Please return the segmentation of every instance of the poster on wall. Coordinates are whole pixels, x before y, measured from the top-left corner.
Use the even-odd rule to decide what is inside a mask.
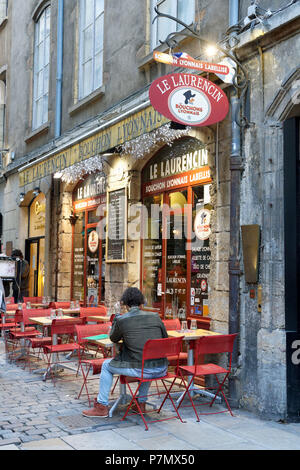
[[[208,126],[223,120],[229,112],[229,103],[226,95],[223,90],[212,82],[201,76],[195,75],[188,73],[174,73],[157,78],[151,85],[149,91],[149,97],[152,105],[159,113],[173,121],[184,125],[193,126]]]
[[[126,247],[127,211],[127,197],[126,188],[122,188],[108,192],[107,207],[107,221],[106,244],[106,262],[126,262]]]

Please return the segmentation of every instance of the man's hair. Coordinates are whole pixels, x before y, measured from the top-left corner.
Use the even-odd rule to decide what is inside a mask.
[[[17,249],[14,249],[12,252],[12,257],[18,257],[23,258],[23,254],[21,250]]]
[[[125,305],[129,307],[142,305],[146,302],[142,293],[139,289],[134,287],[130,287],[125,290],[120,300]]]

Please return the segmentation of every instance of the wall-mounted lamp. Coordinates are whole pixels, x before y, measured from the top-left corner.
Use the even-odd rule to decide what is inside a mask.
[[[36,187],[35,189],[34,187],[33,193],[34,197],[37,197],[40,193],[40,191],[41,193],[40,188]]]
[[[60,172],[56,172],[55,174],[54,172],[53,178],[56,179],[60,179],[62,177],[62,173]]]
[[[19,203],[22,203],[24,201],[25,197],[25,192],[24,194],[23,192],[19,194]]]

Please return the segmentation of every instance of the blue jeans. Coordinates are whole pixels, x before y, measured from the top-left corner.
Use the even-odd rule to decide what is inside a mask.
[[[120,368],[111,366],[110,363],[112,359],[107,359],[103,364],[101,370],[99,388],[99,393],[97,399],[98,403],[108,406],[109,402],[109,396],[112,385],[114,375],[123,375],[133,377],[141,377],[141,369],[129,368]],[[167,373],[167,366],[148,369],[144,369],[143,378],[149,379],[158,377],[163,376]],[[143,382],[139,388],[138,397],[141,397],[138,402],[146,402],[148,392],[151,382]]]

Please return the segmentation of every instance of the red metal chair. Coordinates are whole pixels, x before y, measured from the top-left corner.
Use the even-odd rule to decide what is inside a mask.
[[[42,301],[42,297],[37,297],[38,296],[34,297],[23,297],[23,301],[26,305],[27,302],[36,303],[41,303]]]
[[[30,324],[28,317],[25,312],[26,312],[25,308],[24,310],[17,310],[14,317],[15,321],[14,327],[9,330],[7,340],[7,353],[12,361],[15,356],[25,358],[26,356],[25,340],[31,337],[35,337],[42,334],[35,327],[29,326]],[[22,342],[22,355],[17,354],[19,348]],[[9,352],[9,343],[12,347]]]
[[[71,353],[78,350],[83,348],[75,340],[75,326],[85,324],[85,318],[72,318],[68,319],[54,319],[52,322],[51,329],[52,345],[45,345],[43,349],[46,356],[48,373],[50,374],[54,384],[56,380],[52,371],[55,365],[62,364],[68,364],[71,362],[69,360],[65,361],[60,360],[59,355],[61,353]],[[62,342],[59,345],[57,340],[60,335],[64,335],[65,340],[67,338],[68,342]],[[76,376],[78,373],[78,366],[77,371]],[[45,377],[46,380],[46,374]]]
[[[84,388],[85,388],[88,398],[90,407],[91,403],[90,396],[88,391],[87,382],[94,379],[87,379],[91,369],[92,369],[92,375],[98,375],[101,371],[102,365],[108,356],[107,351],[99,346],[95,353],[95,358],[91,359],[85,359],[83,356],[91,351],[89,347],[90,344],[86,338],[90,336],[94,336],[102,334],[108,334],[111,324],[109,321],[108,323],[87,325],[76,325],[75,328],[77,340],[78,344],[84,348],[79,351],[79,366],[81,370],[83,378],[83,382],[81,388],[77,397],[78,400],[81,395]],[[103,357],[97,359],[96,356],[99,351],[101,352]]]
[[[105,306],[101,305],[102,306],[94,307],[80,307],[80,317],[90,317],[99,315],[100,316],[106,316],[107,312],[107,310]]]
[[[156,382],[161,381],[164,386],[166,394],[158,410],[154,410],[159,414],[167,398],[171,399],[170,400],[177,415],[159,420],[148,421],[148,424],[155,422],[168,420],[177,417],[182,423],[182,420],[170,393],[175,382],[176,378],[178,378],[177,370],[179,366],[179,355],[182,345],[182,341],[183,337],[179,337],[177,338],[166,338],[149,340],[145,343],[143,351],[141,377],[134,377],[120,376],[121,383],[127,385],[130,391],[132,398],[122,419],[123,421],[128,414],[131,407],[134,403],[136,408],[141,416],[145,426],[145,429],[148,430],[148,426],[137,399],[138,392],[142,383],[147,382]],[[144,364],[146,360],[163,358],[167,358],[170,356],[177,356],[178,360],[177,366],[174,373],[167,372],[164,376],[151,379],[147,379],[143,377],[144,371]],[[131,388],[130,383],[138,381],[138,385],[135,391]],[[168,388],[165,382],[168,379],[173,379],[171,384]],[[158,393],[151,395],[160,395]]]
[[[71,302],[64,302],[60,301],[62,302],[51,302],[49,306],[49,308],[56,309],[62,308],[62,309],[66,308],[64,309],[69,309],[70,307]]]
[[[37,349],[37,354],[35,354],[36,358],[39,359],[45,345],[51,345],[52,341],[52,337],[45,334],[45,330],[37,336],[30,336],[26,338],[26,344],[27,350],[26,357],[30,370],[31,370],[29,358]],[[42,308],[40,309],[27,309],[23,310],[23,317],[25,325],[34,325],[34,322],[29,321],[29,318],[38,317],[50,317],[51,313],[51,308],[46,309]]]
[[[15,310],[13,311],[15,311],[19,309],[19,304],[13,303],[9,304],[6,305],[6,310],[9,311]],[[22,303],[22,308],[26,308],[26,304],[24,303]]]
[[[199,422],[199,416],[190,392],[194,389],[190,388],[195,378],[195,377],[212,375],[216,378],[217,386],[215,387],[207,387],[206,390],[212,390],[217,389],[212,399],[209,403],[203,403],[201,405],[208,404],[211,408],[216,398],[221,393],[227,406],[228,410],[217,411],[213,413],[202,413],[205,414],[215,414],[229,411],[232,416],[233,416],[231,409],[223,390],[223,386],[231,371],[232,353],[235,339],[238,334],[233,334],[229,335],[214,335],[202,337],[195,341],[194,357],[196,362],[191,366],[179,366],[179,372],[182,377],[186,375],[192,376],[185,386],[186,389],[178,406],[179,409],[186,395],[188,396],[197,418]],[[225,368],[213,363],[198,363],[207,354],[211,355],[225,353],[229,354],[228,368]],[[219,381],[218,376],[220,374],[225,375],[221,381]]]
[[[181,327],[180,321],[177,317],[176,319],[164,320],[162,320],[165,326],[167,331],[171,331],[175,330],[176,331],[180,331]],[[179,357],[179,364],[186,365],[188,356],[187,352],[181,351]],[[176,356],[170,357],[172,356],[168,357],[169,365],[170,367],[176,366],[177,362],[177,358]]]

